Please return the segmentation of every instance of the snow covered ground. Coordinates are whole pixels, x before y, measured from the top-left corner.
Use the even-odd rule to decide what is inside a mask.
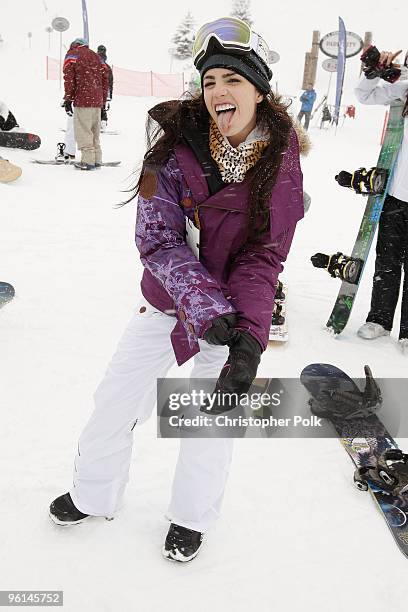
[[[92,395],[136,302],[141,268],[133,241],[135,204],[117,208],[131,182],[131,174],[143,155],[144,112],[157,101],[152,99],[114,98],[109,125],[121,135],[101,137],[105,160],[122,159],[122,166],[93,173],[82,173],[70,168],[31,165],[31,157],[53,158],[65,121],[58,84],[43,81],[43,63],[21,57],[26,80],[9,73],[2,94],[22,125],[41,136],[44,144],[35,152],[0,149],[0,154],[23,167],[23,175],[16,183],[0,186],[0,279],[14,284],[17,298],[0,312],[1,442],[0,469],[0,589],[64,589],[66,611],[115,612],[174,610],[294,610],[339,612],[351,607],[377,612],[405,610],[408,591],[406,580],[407,560],[400,554],[372,500],[352,487],[352,465],[337,440],[241,440],[236,443],[235,457],[225,499],[223,516],[196,561],[183,567],[161,559],[160,549],[167,527],[164,516],[177,449],[177,441],[156,439],[154,418],[137,432],[127,503],[114,522],[98,519],[73,528],[58,528],[51,523],[46,512],[51,500],[68,489],[76,440],[92,408]],[[313,268],[309,260],[314,252],[350,251],[363,210],[364,200],[337,186],[333,176],[340,170],[376,164],[384,109],[357,106],[357,117],[335,132],[310,128],[314,148],[303,164],[306,190],[313,196],[311,210],[299,225],[284,275],[290,287],[288,310],[290,337],[288,344],[267,349],[259,373],[264,376],[298,376],[303,366],[316,361],[330,362],[360,377],[367,362],[377,377],[406,377],[408,360],[397,350],[396,335],[371,343],[358,339],[355,332],[365,318],[369,304],[374,257],[370,258],[350,323],[340,338],[334,340],[323,330],[339,285],[324,272]],[[7,57],[0,54],[2,80]]]

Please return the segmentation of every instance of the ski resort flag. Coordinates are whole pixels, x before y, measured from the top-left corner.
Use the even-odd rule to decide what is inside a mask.
[[[337,127],[339,118],[340,108],[343,86],[345,72],[346,52],[347,37],[344,23],[341,17],[339,17],[339,29],[338,46],[337,69],[336,96],[333,120]]]
[[[86,2],[86,0],[82,0],[82,5],[83,25],[83,37],[89,45],[89,35],[88,16]]]

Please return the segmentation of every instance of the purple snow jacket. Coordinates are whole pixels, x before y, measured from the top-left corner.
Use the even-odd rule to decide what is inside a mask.
[[[248,181],[228,184],[214,195],[210,196],[203,171],[194,153],[187,144],[179,144],[171,154],[167,165],[158,171],[145,170],[138,201],[136,228],[136,244],[145,268],[141,284],[142,293],[148,302],[161,311],[177,315],[177,320],[171,338],[177,362],[180,366],[199,351],[198,338],[202,338],[214,318],[227,313],[237,313],[238,327],[251,333],[264,350],[267,345],[274,303],[276,284],[291,245],[296,225],[304,215],[302,181],[297,134],[293,128],[288,149],[285,153],[269,203],[270,211],[270,226],[256,245],[246,242],[248,225],[249,187]],[[198,261],[185,241],[185,215],[200,222],[200,260]]]

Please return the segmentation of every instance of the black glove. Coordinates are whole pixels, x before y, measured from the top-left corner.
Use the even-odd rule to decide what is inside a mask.
[[[363,71],[367,79],[373,79],[379,77],[388,82],[394,83],[401,77],[401,69],[393,64],[386,66],[379,63],[381,55],[379,51],[374,45],[370,45],[363,53],[361,56],[361,60],[363,64]]]
[[[215,388],[215,392],[220,397],[220,402],[215,402],[211,410],[208,410],[205,404],[199,409],[209,414],[219,414],[228,410],[232,410],[237,406],[237,402],[232,394],[237,394],[238,403],[241,396],[248,392],[256,376],[259,363],[262,352],[261,346],[250,333],[245,331],[235,330],[239,335],[231,347],[229,353],[229,358],[223,367]],[[226,393],[226,398],[222,402],[222,394]]]
[[[107,121],[108,119],[107,114],[107,110],[105,108],[101,108],[101,121]]]
[[[65,100],[64,103],[65,112],[66,112],[68,116],[73,116],[73,114],[72,101],[68,100]]]
[[[234,329],[237,318],[235,314],[226,314],[215,318],[212,322],[211,327],[205,332],[203,337],[206,342],[213,345],[229,345],[240,333]]]

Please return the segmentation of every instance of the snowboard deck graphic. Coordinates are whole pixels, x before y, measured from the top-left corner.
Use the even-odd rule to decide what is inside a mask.
[[[286,310],[287,302],[287,297],[288,287],[286,284],[282,284],[282,288],[284,296],[284,299],[275,298],[275,302],[274,313],[276,313],[278,308],[280,311],[280,316],[284,317],[284,323],[281,325],[271,325],[269,333],[269,342],[276,342],[283,343],[288,340],[288,330]]]
[[[339,438],[341,443],[357,468],[374,465],[378,456],[388,449],[395,449],[399,447],[376,414],[372,414],[368,417],[347,419],[337,418],[329,419]],[[368,480],[368,489],[393,536],[401,552],[408,558],[408,493],[397,497],[380,489],[376,483]],[[322,393],[329,393],[334,390],[344,392],[354,392],[359,390],[356,384],[345,372],[330,364],[318,363],[304,367],[300,377],[301,382],[314,399]]]
[[[336,335],[343,331],[348,322],[369,253],[392,176],[392,172],[397,156],[404,130],[404,119],[402,115],[403,104],[399,101],[391,104],[388,124],[376,167],[389,170],[387,185],[384,194],[369,196],[351,256],[356,259],[361,259],[364,263],[359,278],[358,284],[351,284],[345,281],[342,282],[335,304],[326,325],[328,329]]]
[[[10,284],[6,282],[0,281],[0,308],[12,300],[15,294],[15,292],[14,287]]]
[[[68,159],[70,160],[48,160],[32,159],[31,162],[43,165],[54,165],[58,166],[65,165],[74,165],[75,163],[79,163],[78,160]],[[102,162],[102,166],[111,167],[115,167],[120,165],[122,161],[112,161],[110,162]]]
[[[31,133],[8,131],[0,131],[0,147],[15,148],[23,149],[28,150],[34,150],[40,147],[41,143],[41,140],[39,136]]]

